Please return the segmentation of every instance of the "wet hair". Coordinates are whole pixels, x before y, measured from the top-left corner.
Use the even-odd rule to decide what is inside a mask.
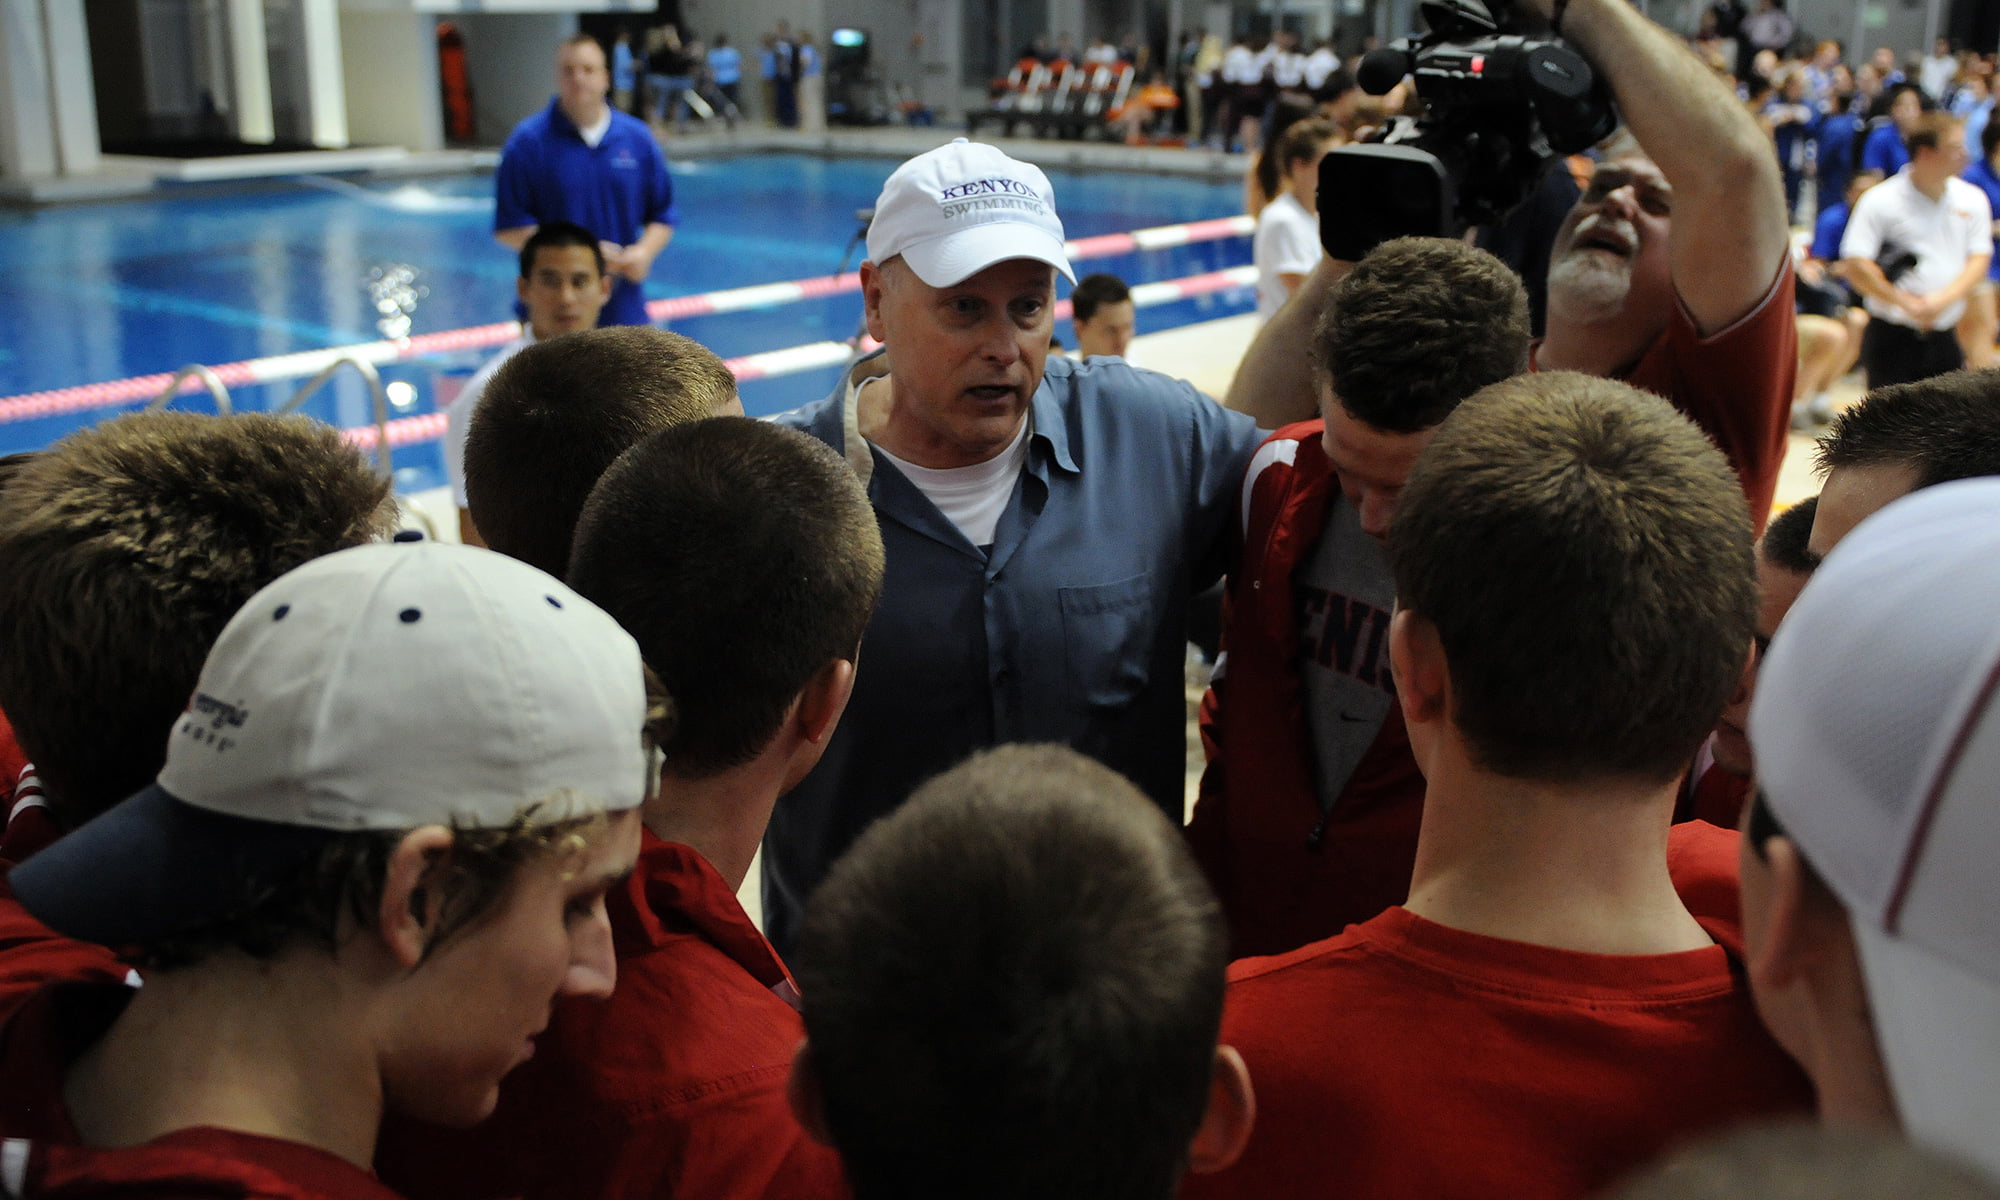
[[[1129,288],[1118,276],[1107,273],[1095,273],[1083,277],[1077,284],[1072,294],[1072,317],[1075,322],[1086,322],[1092,319],[1100,305],[1124,303],[1132,298]]]
[[[1062,746],[1008,746],[982,753],[924,785],[909,802],[871,827],[834,866],[806,911],[795,962],[812,1069],[819,1082],[825,1119],[860,1200],[921,1197],[1167,1200],[1174,1193],[1210,1093],[1228,948],[1219,909],[1175,827],[1122,776]]]
[[[188,702],[209,649],[231,616],[256,592],[290,570],[321,555],[388,536],[397,522],[389,485],[334,428],[304,417],[159,411],[127,415],[72,434],[22,465],[0,492],[0,703],[24,752],[35,764],[56,822],[73,828],[150,784],[163,766],[168,733]]]
[[[830,661],[853,660],[881,590],[884,552],[872,506],[849,464],[821,440],[768,423],[733,416],[658,431],[626,452],[603,474],[579,518],[568,582],[614,617],[633,637],[674,703],[675,729],[661,741],[668,773],[690,778],[705,777],[749,761],[769,743],[800,692]]]
[[[1957,479],[2000,474],[2000,423],[1993,419],[2000,403],[2000,368],[1955,372],[1916,382],[1882,387],[1866,394],[1860,402],[1842,412],[1816,445],[1815,469],[1822,477],[1842,467],[1907,464],[1915,469],[1917,489]]]
[[[735,380],[726,365],[708,349],[683,336],[643,326],[612,326],[576,332],[525,347],[500,367],[481,394],[468,431],[465,452],[466,493],[472,521],[486,545],[560,577],[568,565],[576,519],[602,472],[622,453],[653,432],[709,417],[736,399]]]
[[[518,256],[520,279],[531,279],[537,255],[541,249],[568,246],[588,248],[592,253],[599,275],[605,274],[606,266],[600,242],[595,236],[581,226],[565,221],[551,221],[539,224],[523,245]]]
[[[1411,473],[1390,525],[1389,552],[1399,606],[1435,626],[1452,683],[1452,721],[1480,764],[1499,775],[1535,780],[1674,779],[1709,733],[1742,672],[1744,649],[1753,639],[1757,597],[1748,511],[1734,471],[1700,429],[1661,399],[1618,382],[1569,371],[1515,377],[1481,390],[1446,419]]]
[[[1519,373],[1524,368],[1530,332],[1526,292],[1518,276],[1494,255],[1449,238],[1398,238],[1372,249],[1333,289],[1315,330],[1314,353],[1341,405],[1356,418],[1386,433],[1413,433],[1436,425],[1479,388]]]
[[[1819,560],[1807,549],[1818,501],[1816,495],[1788,508],[1770,521],[1759,543],[1759,552],[1763,560],[1776,568],[1798,575],[1811,574],[1816,568]]]

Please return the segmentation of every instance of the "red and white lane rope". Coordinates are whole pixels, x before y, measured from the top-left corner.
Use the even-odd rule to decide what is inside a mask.
[[[845,364],[855,350],[847,342],[822,341],[726,360],[726,364],[739,381],[780,377]],[[1135,308],[1143,308],[1256,284],[1255,267],[1239,267],[1185,278],[1140,285],[1131,289]],[[387,430],[392,448],[438,439],[445,431],[446,417],[441,411],[389,421]],[[373,425],[343,430],[345,439],[365,450],[373,448],[378,436]],[[1070,301],[1057,304],[1057,319],[1070,317]],[[880,345],[871,338],[864,338],[862,349],[870,352]]]
[[[341,358],[357,357],[377,366],[440,354],[499,346],[519,335],[518,323],[506,322],[415,336],[407,339],[370,342],[223,364],[212,370],[230,388],[308,378]],[[648,302],[648,315],[655,321],[773,307],[859,290],[858,272],[745,287]],[[170,382],[172,373],[159,373],[106,382],[0,397],[0,424],[151,400]],[[1074,240],[1067,245],[1071,259],[1083,261],[1143,250],[1247,236],[1254,232],[1254,218],[1236,216]],[[179,394],[197,392],[204,386],[197,378],[184,381]]]

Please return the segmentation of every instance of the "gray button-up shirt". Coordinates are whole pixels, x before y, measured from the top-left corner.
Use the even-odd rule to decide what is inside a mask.
[[[1183,675],[1187,599],[1223,572],[1242,472],[1262,436],[1247,416],[1224,409],[1185,383],[1103,357],[1080,362],[1052,356],[1031,403],[1028,457],[987,554],[974,545],[874,447],[848,445],[854,427],[848,390],[776,418],[848,454],[865,472],[888,557],[883,599],[866,633],[853,697],[819,767],[777,805],[764,846],[765,926],[780,950],[789,950],[805,900],[831,864],[869,823],[899,805],[919,783],[984,747],[1013,742],[1057,742],[1072,746],[1127,775],[1179,824],[1183,808],[1186,718]]]

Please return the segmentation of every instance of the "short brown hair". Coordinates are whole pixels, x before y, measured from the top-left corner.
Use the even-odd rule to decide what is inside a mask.
[[[1278,144],[1278,160],[1282,171],[1288,174],[1294,165],[1316,159],[1329,141],[1339,134],[1338,126],[1324,118],[1306,118],[1295,123],[1285,131]]]
[[[1913,159],[1919,151],[1925,149],[1936,150],[1951,140],[1961,136],[1962,120],[1945,111],[1928,111],[1918,118],[1904,137],[1906,148]]]
[[[1715,722],[1740,675],[1753,637],[1757,598],[1749,518],[1739,483],[1723,456],[1690,421],[1658,398],[1624,384],[1578,373],[1550,372],[1514,378],[1482,389],[1448,418],[1414,468],[1391,523],[1388,544],[1399,604],[1436,626],[1448,665],[1454,702],[1451,719],[1483,766],[1504,776],[1547,780],[1618,778],[1670,779],[1682,771]]]
[[[850,466],[826,444],[803,433],[747,418],[717,418],[656,433],[628,451],[604,473],[578,521],[569,582],[606,610],[632,635],[673,701],[674,729],[661,741],[668,771],[689,779],[708,776],[750,760],[771,741],[789,707],[814,674],[836,659],[853,659],[882,587],[884,552],[872,505]]]
[[[811,1061],[820,1082],[827,1122],[857,1197],[945,1196],[974,1200],[1030,1196],[1157,1199],[1173,1195],[1211,1088],[1223,1001],[1228,942],[1220,911],[1178,830],[1124,777],[1066,747],[1010,745],[983,752],[924,785],[906,804],[868,829],[831,870],[806,911],[795,962]]]
[[[1993,418],[2000,405],[2000,368],[1956,371],[1920,381],[1879,387],[1842,412],[1816,445],[1814,467],[1822,477],[1839,468],[1906,464],[1915,470],[1917,489],[1960,479],[2000,474],[2000,423]]]
[[[0,704],[37,769],[59,824],[77,825],[152,782],[164,763],[167,735],[194,689],[203,661],[225,623],[255,592],[309,559],[385,536],[394,529],[395,511],[388,485],[334,429],[308,418],[246,414],[215,416],[163,411],[122,416],[59,441],[22,468],[0,492],[0,626],[7,640],[0,656]]]
[[[575,523],[586,499],[603,471],[623,452],[653,432],[709,417],[736,398],[735,379],[725,364],[706,348],[684,336],[643,326],[613,326],[569,334],[525,347],[500,367],[481,394],[466,437],[465,467],[468,507],[474,524],[486,545],[560,577],[567,566]]]
[[[234,952],[265,961],[300,943],[332,954],[338,949],[344,929],[375,929],[389,862],[409,830],[327,833],[323,844],[294,871],[277,876],[275,884],[244,881],[236,908],[169,936],[125,949],[131,961],[146,970],[169,970],[198,965],[219,953]],[[530,805],[505,827],[454,829],[451,849],[440,867],[437,921],[427,930],[426,955],[482,922],[498,908],[522,866],[543,856],[577,852],[587,838],[603,829],[608,819],[603,812],[551,822],[538,820],[537,806]]]
[[[1314,354],[1343,407],[1360,421],[1388,433],[1413,433],[1436,425],[1479,388],[1517,374],[1525,364],[1530,331],[1527,296],[1519,277],[1494,255],[1454,239],[1406,237],[1382,243],[1363,257],[1332,291],[1315,329]]]

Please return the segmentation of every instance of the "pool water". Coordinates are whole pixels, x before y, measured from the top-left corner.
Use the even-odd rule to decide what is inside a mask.
[[[168,371],[193,362],[215,364],[511,319],[516,260],[491,240],[491,177],[472,175],[362,184],[326,177],[274,181],[224,193],[194,189],[145,200],[0,215],[0,396]],[[894,161],[779,154],[675,162],[677,233],[646,286],[653,299],[834,273],[859,228],[855,210],[870,205]],[[1127,174],[1050,172],[1068,235],[1075,238],[1222,216],[1241,211],[1238,184]],[[850,293],[762,310],[685,318],[671,326],[727,358],[853,335],[860,316],[860,296]],[[1249,239],[1239,238],[1078,263],[1079,272],[1109,270],[1134,283],[1176,278],[1248,263]],[[486,351],[382,367],[404,402],[393,415],[420,414],[453,395]],[[744,383],[745,409],[761,416],[816,399],[832,389],[837,367]],[[1250,310],[1255,295],[1242,288],[1142,311],[1142,333]],[[0,423],[0,454],[39,447],[114,410]],[[370,401],[357,376],[347,372],[326,387],[306,410],[345,427],[368,423]],[[397,487],[408,492],[442,482],[435,442],[397,449]],[[297,381],[233,391],[239,409],[275,408],[299,387]],[[1063,322],[1056,336],[1073,346],[1075,333]],[[202,409],[205,396],[176,402]]]

